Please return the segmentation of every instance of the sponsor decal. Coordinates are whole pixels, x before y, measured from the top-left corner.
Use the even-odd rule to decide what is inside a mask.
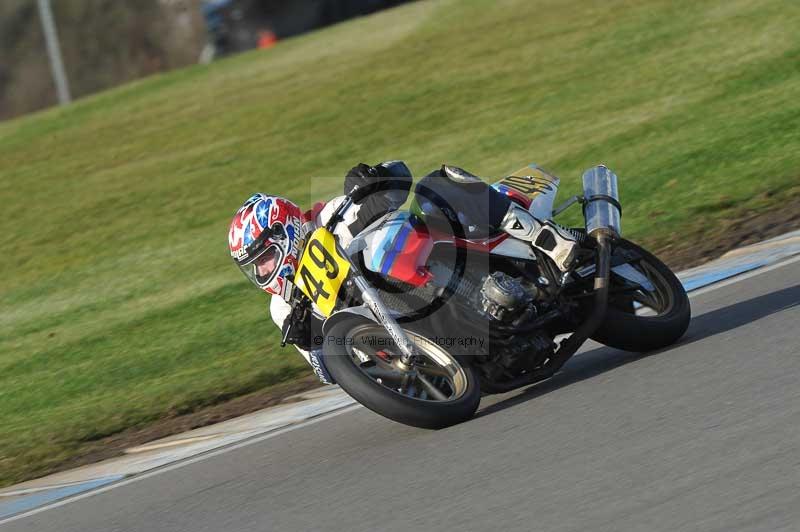
[[[322,359],[318,354],[319,351],[311,351],[309,354],[309,362],[314,373],[323,384],[333,384],[333,380],[326,368]]]

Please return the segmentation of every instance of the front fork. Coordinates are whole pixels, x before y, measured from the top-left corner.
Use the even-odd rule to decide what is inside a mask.
[[[402,355],[398,363],[399,368],[405,370],[410,370],[415,355],[413,342],[408,337],[398,323],[391,315],[391,311],[382,300],[377,292],[365,278],[351,260],[352,267],[351,272],[352,280],[360,292],[363,302],[371,311],[380,324],[385,328],[400,351]]]
[[[386,306],[373,286],[369,283],[360,270],[357,263],[352,258],[351,254],[347,253],[337,242],[339,254],[350,262],[350,278],[360,293],[364,303],[370,310],[376,319],[387,331],[401,353],[398,363],[399,368],[407,371],[411,369],[415,355],[413,342],[408,337],[391,314],[391,310]]]

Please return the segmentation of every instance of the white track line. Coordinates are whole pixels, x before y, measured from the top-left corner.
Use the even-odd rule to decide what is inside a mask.
[[[731,277],[689,292],[690,298],[696,297],[747,279],[778,269],[800,261],[800,255],[796,255],[770,265],[762,267],[735,275]]]
[[[306,421],[208,452],[136,475],[124,480],[80,494],[73,496],[0,520],[0,525],[13,521],[31,516],[90,497],[170,471],[178,469],[232,451],[284,434],[297,429],[303,428],[357,409],[362,406],[357,404],[344,407],[338,410],[318,416]],[[730,278],[690,292],[690,297],[693,298],[730,285],[789,265],[800,261],[800,255],[770,265],[737,275]]]

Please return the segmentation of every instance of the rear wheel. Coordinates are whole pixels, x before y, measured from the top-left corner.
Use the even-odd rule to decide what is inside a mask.
[[[384,417],[412,426],[435,429],[457,424],[472,417],[477,409],[480,401],[480,390],[477,377],[470,366],[463,364],[445,349],[420,334],[404,329],[415,348],[416,357],[412,366],[405,369],[400,362],[401,354],[384,328],[378,324],[360,316],[343,318],[325,335],[340,340],[328,342],[324,349],[325,365],[337,383],[350,395],[363,405]]]
[[[592,337],[596,341],[623,350],[640,352],[660,349],[675,343],[687,330],[692,315],[689,300],[684,287],[672,271],[656,257],[644,249],[629,241],[621,239],[614,244],[615,251],[630,251],[640,258],[629,263],[643,278],[642,283],[638,286],[613,275],[609,298],[609,305],[604,321]]]

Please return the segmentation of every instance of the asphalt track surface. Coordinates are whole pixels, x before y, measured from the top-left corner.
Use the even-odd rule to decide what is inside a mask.
[[[436,433],[398,425],[358,407],[229,451],[143,477],[0,525],[0,530],[44,532],[342,530],[352,531],[403,530],[686,531],[800,531],[800,262],[793,262],[693,296],[694,321],[680,345],[643,356],[590,345],[554,379],[515,393],[484,400],[477,419]]]

